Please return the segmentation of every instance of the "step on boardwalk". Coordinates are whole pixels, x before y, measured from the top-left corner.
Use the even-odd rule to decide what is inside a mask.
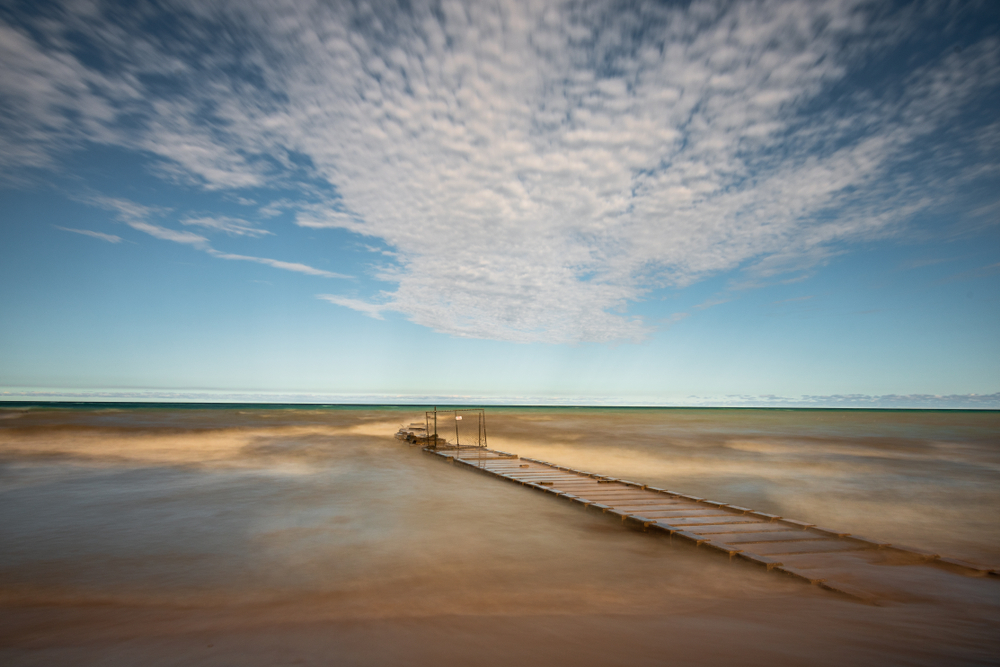
[[[664,534],[718,554],[755,563],[777,573],[791,576],[871,604],[898,597],[900,588],[921,586],[921,579],[885,565],[931,567],[952,575],[997,576],[1000,571],[917,549],[892,544],[754,510],[629,481],[622,480],[485,448],[427,448],[423,450],[462,465],[581,505],[591,510],[621,519],[626,525]]]

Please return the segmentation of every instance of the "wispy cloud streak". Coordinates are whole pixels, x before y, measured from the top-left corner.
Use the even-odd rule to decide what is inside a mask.
[[[242,236],[259,237],[274,234],[269,231],[261,228],[243,219],[226,216],[201,216],[181,219],[181,224],[188,226],[197,226],[209,230],[220,231],[233,236]]]
[[[388,307],[370,303],[362,300],[337,295],[327,294],[318,294],[317,298],[331,303],[358,311],[377,319],[384,319],[383,313]]]
[[[214,257],[227,260],[248,261],[266,265],[271,267],[304,274],[332,278],[350,278],[350,276],[346,275],[319,269],[300,263],[288,262],[266,258],[228,253],[217,251],[211,249],[207,251]]]
[[[147,221],[146,219],[163,211],[122,199],[98,196],[89,198],[90,203],[116,212],[118,219],[132,228],[159,239],[192,246],[213,256],[220,259],[252,262],[287,271],[328,278],[351,278],[351,276],[315,268],[305,264],[260,257],[223,252],[213,248],[206,237],[190,232],[173,229]],[[226,219],[222,221],[214,220],[201,226],[217,228],[228,225],[237,225],[242,222],[234,219]]]
[[[92,237],[111,243],[116,244],[122,242],[122,238],[118,236],[95,231],[70,228],[54,225],[55,228],[62,230]]]

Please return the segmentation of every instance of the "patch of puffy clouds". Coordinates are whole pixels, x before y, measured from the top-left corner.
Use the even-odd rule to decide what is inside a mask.
[[[1000,43],[989,37],[905,71],[888,91],[849,85],[853,71],[914,35],[917,9],[882,15],[861,0],[697,2],[681,5],[531,2],[337,3],[289,1],[172,3],[174,29],[145,33],[98,3],[85,13],[70,8],[37,24],[46,41],[5,26],[4,52],[7,137],[26,138],[5,155],[10,164],[49,165],[55,147],[84,140],[122,145],[159,156],[171,173],[211,189],[244,188],[288,178],[301,167],[291,156],[306,156],[310,172],[335,186],[339,198],[267,205],[261,214],[293,209],[302,227],[343,229],[382,240],[394,250],[395,263],[378,269],[377,277],[398,286],[368,301],[328,294],[320,298],[378,317],[390,310],[448,334],[506,340],[564,342],[640,339],[651,329],[627,308],[654,287],[684,286],[710,275],[743,267],[747,274],[734,288],[755,286],[821,264],[848,243],[894,233],[907,217],[931,205],[947,184],[997,168],[996,155],[983,155],[977,164],[952,163],[943,175],[898,168],[929,148],[946,153],[961,142],[939,136],[1000,79]],[[87,64],[64,35],[84,27],[102,49],[104,66]],[[196,245],[208,242],[195,233],[168,231],[145,220],[131,225],[160,238]],[[995,142],[1000,132],[993,124],[977,129]],[[136,15],[149,20],[152,6],[140,5]]]

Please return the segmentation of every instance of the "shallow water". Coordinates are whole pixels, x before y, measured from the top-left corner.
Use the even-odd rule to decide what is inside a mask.
[[[1000,581],[958,577],[946,590],[916,592],[911,601],[880,608],[860,605],[807,585],[639,532],[512,484],[458,470],[390,437],[400,424],[423,416],[419,409],[219,409],[113,408],[0,410],[0,655],[6,664],[378,664],[397,661],[412,664],[661,664],[670,657],[706,663],[839,664],[845,660],[907,664],[995,664],[1000,651]],[[687,492],[993,565],[1000,564],[1000,413],[731,410],[503,409],[488,410],[491,447]]]

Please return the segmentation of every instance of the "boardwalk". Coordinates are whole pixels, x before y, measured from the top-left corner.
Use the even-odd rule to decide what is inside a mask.
[[[907,588],[926,587],[931,579],[958,575],[997,577],[999,571],[922,550],[896,545],[746,508],[570,468],[494,450],[473,447],[424,449],[449,461],[577,503],[591,510],[619,518],[627,525],[689,542],[692,546],[754,563],[776,573],[791,576],[872,604],[899,597]]]

